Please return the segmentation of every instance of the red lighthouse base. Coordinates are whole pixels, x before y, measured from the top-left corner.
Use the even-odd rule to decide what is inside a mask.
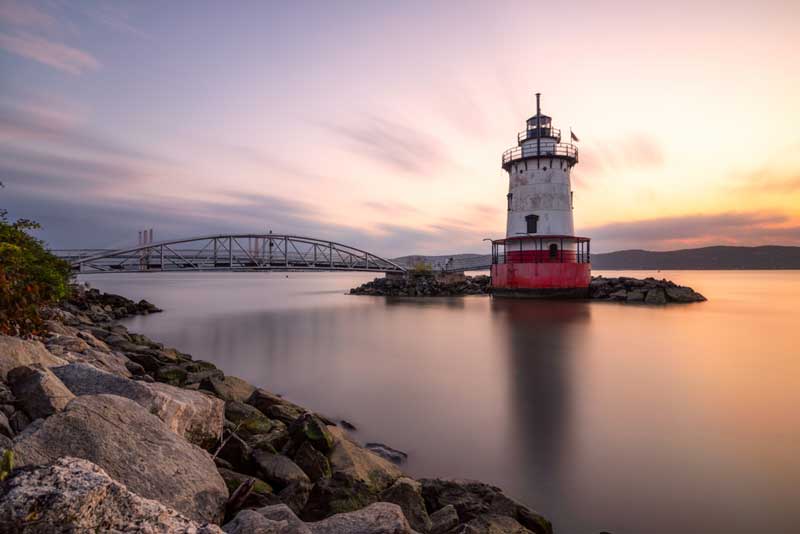
[[[591,266],[589,258],[589,238],[570,236],[527,236],[493,241],[493,262],[491,270],[493,295],[500,296],[538,298],[587,298],[591,276]],[[565,250],[564,245],[571,247]]]
[[[584,298],[588,296],[588,289],[591,278],[591,265],[587,263],[507,263],[493,265],[491,270],[493,295],[534,298]]]

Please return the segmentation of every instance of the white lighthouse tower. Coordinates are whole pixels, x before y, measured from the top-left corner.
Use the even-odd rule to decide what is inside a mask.
[[[495,295],[543,297],[553,296],[578,297],[586,295],[590,279],[589,238],[575,236],[573,220],[573,196],[570,179],[570,171],[578,161],[578,148],[571,143],[561,143],[561,131],[552,127],[552,118],[541,113],[539,92],[536,96],[536,114],[527,120],[526,129],[518,134],[518,145],[503,153],[502,166],[509,176],[509,192],[507,196],[507,227],[505,239],[493,241],[492,286]]]

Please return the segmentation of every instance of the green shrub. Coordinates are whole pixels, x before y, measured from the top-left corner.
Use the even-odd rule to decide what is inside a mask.
[[[418,262],[410,269],[409,273],[413,276],[431,276],[433,272],[431,266],[424,262]]]
[[[36,222],[22,219],[9,223],[6,210],[0,210],[0,333],[11,335],[25,335],[38,333],[42,323],[40,315],[40,306],[56,303],[66,297],[69,291],[70,271],[69,264],[48,252],[40,241],[26,232],[40,227]]]

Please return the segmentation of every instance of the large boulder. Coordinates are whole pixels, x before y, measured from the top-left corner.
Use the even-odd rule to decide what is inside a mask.
[[[206,448],[217,442],[222,434],[224,405],[222,401],[200,392],[177,388],[164,383],[147,383],[133,380],[100,370],[84,363],[76,363],[53,368],[53,373],[77,396],[87,395],[110,394],[131,399],[161,419],[172,431],[199,446]]]
[[[246,401],[249,404],[255,407],[270,418],[279,420],[287,424],[291,423],[306,412],[305,409],[263,389],[256,389]]]
[[[228,534],[289,534],[289,532],[299,532],[288,530],[286,522],[280,521],[275,521],[268,519],[256,511],[247,509],[240,511],[235,518],[223,526],[224,532]],[[307,534],[307,531],[299,531],[303,534]]]
[[[128,532],[206,534],[221,534],[222,530],[214,524],[199,524],[156,501],[143,498],[110,477],[98,466],[88,461],[72,457],[63,457],[48,465],[14,472],[0,487],[0,531],[26,533],[67,532]]]
[[[531,531],[523,526],[516,520],[508,516],[489,514],[483,514],[473,519],[466,523],[461,531],[462,534],[531,534]]]
[[[265,534],[271,531],[265,529],[274,527],[274,523],[281,524],[280,534],[311,534],[310,530],[306,524],[298,518],[292,510],[284,504],[277,504],[254,510],[248,510],[239,513],[233,522],[227,524],[223,527],[228,534]]]
[[[289,458],[280,454],[275,454],[261,450],[257,450],[253,452],[253,458],[256,464],[256,469],[263,479],[281,488],[297,481],[309,483],[309,479],[302,469]]]
[[[375,493],[379,493],[388,487],[403,475],[402,471],[394,464],[359,445],[348,436],[344,430],[334,426],[328,426],[328,430],[333,438],[334,444],[329,457],[332,472],[341,474],[349,478],[363,482]]]
[[[295,453],[293,458],[296,464],[307,474],[311,481],[316,482],[323,478],[330,478],[332,474],[330,464],[327,457],[322,453],[317,450],[308,442],[304,442]]]
[[[417,481],[407,477],[401,477],[391,486],[382,492],[379,497],[379,501],[393,503],[399,505],[410,525],[416,530],[422,532],[427,532],[431,529],[432,525],[431,519],[426,511],[425,502],[422,496],[421,484]]]
[[[431,526],[429,530],[430,534],[443,534],[456,527],[459,523],[459,518],[456,510],[453,505],[448,505],[430,514]]]
[[[17,400],[18,406],[33,420],[47,417],[62,410],[75,397],[53,372],[44,367],[31,365],[18,367],[8,372],[7,377],[8,384]]]
[[[202,380],[199,388],[210,391],[220,398],[226,401],[235,401],[244,402],[252,395],[256,388],[246,381],[234,376],[226,376],[221,379],[213,376]]]
[[[17,367],[34,364],[38,364],[44,367],[49,367],[63,365],[67,362],[62,359],[55,356],[48,351],[43,344],[37,341],[29,341],[10,336],[0,335],[0,380],[6,381],[8,372]]]
[[[334,473],[332,477],[321,479],[314,484],[305,506],[300,514],[305,521],[317,521],[328,517],[334,514],[348,512],[363,508],[377,501],[377,494],[362,481],[352,479],[340,473]]]
[[[680,286],[671,287],[667,286],[665,290],[666,295],[670,301],[682,303],[697,302],[701,302],[707,300],[703,295],[688,287]]]
[[[246,438],[261,434],[267,434],[271,429],[272,425],[270,420],[260,411],[251,405],[235,400],[230,400],[225,402],[225,418],[236,426],[236,433]]]
[[[647,304],[659,305],[666,304],[667,301],[665,292],[663,288],[657,287],[648,291],[644,301]]]
[[[88,460],[98,465],[114,479],[142,497],[157,500],[194,520],[205,522],[219,522],[229,493],[209,454],[178,436],[157,417],[132,400],[114,395],[88,395],[78,397],[68,404],[65,410],[39,422],[17,438],[13,451],[20,466],[46,464],[66,455]]]
[[[359,510],[334,515],[321,521],[307,524],[313,534],[350,534],[354,533],[365,534],[414,534],[401,509],[395,504],[379,502]]]
[[[546,518],[504,495],[501,489],[478,481],[466,480],[421,479],[423,497],[428,510],[438,510],[451,504],[455,509],[461,522],[466,522],[486,514],[506,516],[514,519],[528,529],[537,534],[552,534],[552,526]]]
[[[289,448],[295,450],[304,443],[309,443],[317,450],[326,454],[332,450],[334,444],[334,440],[333,436],[324,423],[319,417],[310,413],[306,413],[296,419],[289,425],[288,429],[290,440]]]

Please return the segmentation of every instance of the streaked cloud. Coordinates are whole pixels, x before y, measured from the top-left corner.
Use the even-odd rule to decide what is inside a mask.
[[[0,33],[0,48],[7,51],[69,73],[77,75],[89,70],[95,70],[101,66],[100,62],[93,56],[87,52],[28,33],[22,33],[14,35],[6,33]]]
[[[0,4],[0,21],[6,25],[30,28],[39,28],[46,29],[56,27],[57,21],[53,16],[38,8],[31,2],[21,2],[14,0],[3,0]]]
[[[442,144],[425,132],[393,121],[376,117],[368,117],[355,124],[339,125],[326,125],[327,129],[339,135],[345,142],[347,148],[356,156],[370,158],[389,168],[428,179],[434,179],[432,171],[445,162],[446,158]]]

